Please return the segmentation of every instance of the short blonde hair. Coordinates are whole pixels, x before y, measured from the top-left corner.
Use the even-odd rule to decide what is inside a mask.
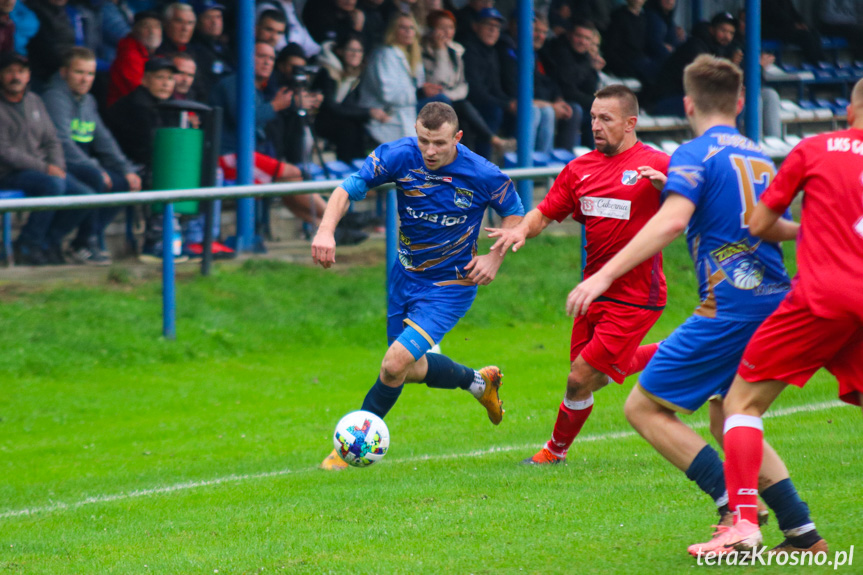
[[[699,56],[684,69],[684,86],[686,95],[690,97],[696,109],[703,113],[718,113],[730,116],[737,116],[737,103],[741,94],[743,83],[743,74],[739,67],[730,61],[704,54]]]

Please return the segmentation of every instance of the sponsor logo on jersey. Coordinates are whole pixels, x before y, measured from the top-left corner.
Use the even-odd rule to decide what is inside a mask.
[[[459,208],[466,209],[471,206],[474,193],[473,191],[464,188],[460,188],[456,187],[455,190],[454,201],[455,205]]]
[[[581,210],[583,215],[589,216],[604,217],[623,220],[629,220],[631,212],[631,201],[612,198],[605,198],[589,197],[585,196],[580,198]]]
[[[625,185],[631,186],[636,184],[638,180],[638,172],[634,170],[627,170],[624,171],[621,179],[621,183]]]
[[[412,267],[412,259],[410,254],[405,251],[400,250],[398,256],[399,260],[403,267],[408,268]]]
[[[752,290],[760,286],[764,279],[765,267],[757,257],[746,239],[737,242],[724,245],[710,252],[713,259],[735,288],[745,290]]]

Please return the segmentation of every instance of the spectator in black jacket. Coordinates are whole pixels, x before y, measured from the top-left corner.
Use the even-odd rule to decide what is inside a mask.
[[[627,0],[626,5],[618,8],[612,13],[611,21],[605,36],[605,44],[603,50],[609,72],[621,78],[637,78],[644,86],[654,82],[662,62],[649,54],[648,18],[643,8],[644,0]]]
[[[307,3],[303,11],[303,21],[312,38],[319,44],[341,38],[350,32],[362,33],[365,21],[365,13],[357,7],[357,0],[318,0]]]
[[[389,120],[383,109],[363,107],[359,105],[359,85],[364,63],[364,49],[361,36],[354,33],[345,36],[336,44],[325,44],[318,59],[321,69],[315,80],[314,88],[320,90],[323,100],[314,124],[319,135],[336,145],[337,159],[348,163],[352,160],[366,156],[365,124],[371,117],[385,123]]]
[[[649,55],[661,63],[679,46],[686,40],[686,31],[675,23],[674,16],[678,0],[648,0],[645,6],[645,13],[648,21],[647,40],[647,50]]]
[[[500,13],[495,8],[485,8],[478,13],[477,18],[472,24],[473,34],[466,40],[464,57],[465,75],[469,88],[468,99],[480,112],[493,133],[497,133],[501,128],[505,112],[516,113],[517,102],[504,92],[501,83],[501,67],[496,46],[500,36],[501,26],[504,20]],[[485,157],[489,157],[491,150],[491,140],[479,139],[475,151]]]
[[[762,0],[762,35],[765,40],[778,40],[795,44],[799,46],[805,59],[811,63],[815,64],[825,59],[820,37],[816,31],[808,26],[801,15],[797,10],[791,0]]]
[[[549,41],[540,53],[540,58],[552,78],[560,88],[563,99],[567,102],[578,105],[583,110],[581,126],[582,145],[592,145],[592,134],[589,114],[599,82],[599,76],[594,64],[591,54],[597,31],[592,22],[585,20],[579,20],[571,24],[572,29],[564,34]]]
[[[190,50],[193,54],[197,66],[196,91],[206,101],[212,88],[216,86],[221,79],[234,72],[234,57],[224,38],[224,24],[223,17],[225,9],[223,5],[212,1],[208,1],[203,3],[198,13],[198,18],[195,33],[190,44]]]
[[[473,35],[472,28],[473,24],[477,19],[480,11],[494,7],[494,0],[468,0],[467,4],[454,12],[456,19],[456,35],[455,40],[463,44]]]
[[[32,69],[32,88],[39,93],[52,75],[62,66],[65,53],[75,45],[75,32],[71,24],[66,10],[67,0],[34,0],[28,4],[39,19],[39,30],[36,35],[31,38],[27,46],[27,51]]]
[[[733,43],[738,21],[729,13],[721,11],[712,18],[709,25],[702,24],[694,27],[688,40],[678,47],[664,63],[651,90],[645,94],[642,103],[652,115],[671,115],[684,117],[683,98],[684,93],[683,82],[683,69],[698,56],[705,53],[728,59],[739,65],[742,59],[742,53]]]

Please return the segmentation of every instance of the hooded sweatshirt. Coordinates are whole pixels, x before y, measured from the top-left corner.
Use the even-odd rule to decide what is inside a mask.
[[[89,93],[80,97],[72,93],[65,80],[58,74],[53,77],[48,90],[42,95],[45,106],[54,124],[63,147],[63,151],[68,164],[89,165],[101,171],[111,170],[125,175],[133,171],[131,163],[121,151],[116,141],[99,116],[95,98]]]

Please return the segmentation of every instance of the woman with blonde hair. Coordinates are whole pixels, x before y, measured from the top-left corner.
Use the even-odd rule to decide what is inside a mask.
[[[360,105],[367,108],[376,108],[384,110],[389,119],[370,119],[367,125],[368,132],[379,144],[408,136],[416,136],[417,99],[437,96],[441,91],[440,85],[426,84],[421,50],[418,38],[416,21],[410,14],[397,14],[389,23],[385,36],[385,43],[373,54],[360,87]]]

